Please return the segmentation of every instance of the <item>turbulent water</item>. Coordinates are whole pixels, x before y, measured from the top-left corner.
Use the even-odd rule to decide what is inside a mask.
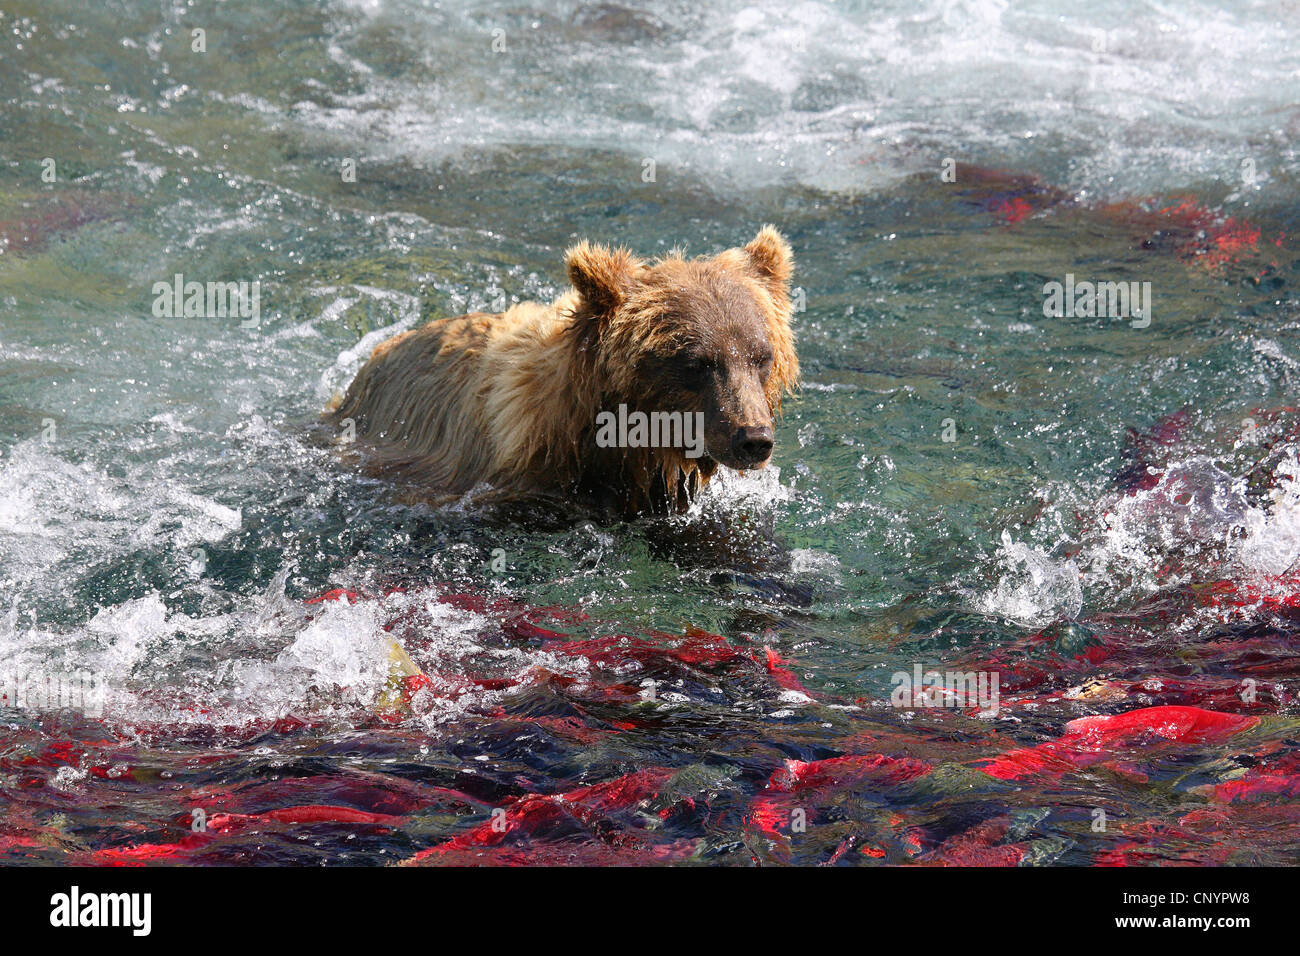
[[[618,4],[4,1],[0,29],[0,680],[29,692],[1,713],[0,850],[10,862],[210,862],[993,863],[1300,862],[1296,629],[1300,589],[1299,300],[1300,9],[1294,3],[1017,5],[993,2]],[[308,427],[377,341],[419,321],[561,293],[563,248],[583,236],[658,255],[677,245],[701,254],[746,242],[763,222],[777,223],[796,249],[803,390],[783,410],[773,467],[716,481],[684,520],[604,525],[577,514],[501,515],[467,499],[433,508],[356,473]],[[1046,315],[1044,285],[1068,280],[1151,283],[1146,316]],[[154,286],[185,280],[260,283],[256,317],[160,315]],[[895,675],[922,669],[998,676],[998,706],[897,706]],[[93,686],[96,707],[61,706],[29,688],[51,676]],[[427,677],[402,697],[391,677],[394,639]],[[703,545],[728,523],[753,562]],[[1158,708],[1140,727],[1066,723]]]

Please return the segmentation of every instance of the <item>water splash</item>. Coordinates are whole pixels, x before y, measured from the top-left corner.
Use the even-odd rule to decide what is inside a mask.
[[[1027,627],[1041,627],[1056,620],[1076,618],[1082,608],[1083,594],[1079,572],[1073,561],[1054,559],[1044,551],[1024,543],[1013,541],[1009,533],[1003,531],[997,559],[1009,568],[992,590],[976,597],[974,606],[983,613],[1007,619]]]

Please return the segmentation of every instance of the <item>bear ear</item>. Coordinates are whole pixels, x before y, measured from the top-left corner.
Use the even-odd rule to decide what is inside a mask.
[[[585,240],[567,250],[565,257],[568,278],[586,304],[599,313],[611,312],[622,304],[632,289],[642,266],[642,262],[625,249],[614,249],[590,243]]]
[[[789,244],[776,228],[770,225],[765,225],[751,242],[746,245],[743,250],[747,255],[754,270],[775,292],[784,293],[793,272],[793,254]]]

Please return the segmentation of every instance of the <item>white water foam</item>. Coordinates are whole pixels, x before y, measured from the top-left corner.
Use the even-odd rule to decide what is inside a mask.
[[[1255,576],[1278,576],[1295,571],[1300,561],[1300,463],[1293,456],[1279,465],[1277,472],[1280,479],[1277,487],[1272,492],[1269,508],[1253,507],[1245,513],[1242,524],[1245,533],[1238,543],[1236,557],[1243,569]]]
[[[1040,627],[1059,619],[1074,619],[1081,610],[1083,595],[1079,572],[1073,561],[1055,559],[1042,550],[1012,539],[1009,533],[1004,530],[997,558],[1009,568],[991,591],[974,597],[975,608],[986,614],[1007,619],[1027,627]]]
[[[715,474],[693,504],[688,516],[698,516],[707,511],[721,510],[725,511],[738,508],[769,511],[779,504],[790,500],[792,492],[788,486],[781,484],[781,469],[777,466],[770,464],[759,470],[736,471],[725,466],[719,466]]]
[[[123,474],[112,474],[94,465],[69,462],[39,438],[18,442],[0,462],[0,564],[9,595],[21,594],[27,587],[42,591],[58,590],[58,565],[82,550],[102,559],[152,546],[181,550],[220,540],[241,526],[241,512],[186,489],[148,465],[128,466]]]
[[[393,642],[413,657],[432,681],[432,693],[422,694],[417,714],[409,714],[431,732],[475,708],[500,704],[515,689],[481,689],[465,680],[465,675],[507,677],[523,687],[536,676],[559,673],[583,680],[591,670],[585,659],[558,655],[532,647],[487,647],[482,639],[499,625],[491,618],[438,601],[438,589],[429,587],[356,602],[337,600],[309,606],[285,597],[286,567],[262,594],[237,600],[236,609],[194,617],[171,609],[157,592],[100,610],[83,626],[61,631],[19,626],[15,618],[0,619],[0,682],[64,674],[91,675],[102,697],[102,717],[118,727],[259,726],[284,717],[342,722],[351,726],[376,710],[382,695],[391,690]]]
[[[992,590],[971,596],[976,609],[1032,627],[1078,614],[1084,593],[1110,591],[1109,602],[1117,598],[1137,600],[1184,584],[1226,580],[1250,584],[1265,594],[1290,594],[1289,576],[1300,569],[1300,463],[1294,450],[1275,467],[1276,485],[1264,501],[1249,501],[1242,481],[1206,455],[1194,455],[1168,463],[1154,487],[1127,493],[1109,493],[1090,506],[1096,523],[1082,529],[1083,540],[1069,560],[1052,556],[1071,540],[1067,534],[1049,548],[1015,542],[1004,532],[998,558],[1010,567]],[[1087,503],[1068,496],[1050,514],[1089,508]]]
[[[420,301],[417,296],[369,286],[360,285],[351,288],[355,294],[350,295],[335,287],[323,287],[316,291],[322,294],[336,296],[312,323],[335,321],[360,299],[367,296],[395,307],[399,317],[396,321],[363,335],[353,346],[341,352],[333,364],[322,373],[317,388],[317,396],[323,403],[347,387],[376,346],[382,342],[415,326],[420,319]]]
[[[1001,0],[895,0],[866,7],[840,3],[733,0],[697,9],[673,3],[608,4],[579,16],[573,3],[440,5],[433,11],[395,0],[337,6],[357,26],[335,44],[337,62],[349,71],[359,93],[298,102],[290,110],[260,102],[255,107],[326,138],[365,143],[377,161],[437,162],[494,146],[584,146],[626,153],[638,174],[642,158],[741,188],[793,182],[839,191],[869,191],[919,169],[937,172],[943,156],[976,157],[1049,171],[1088,194],[1166,191],[1210,177],[1234,184],[1239,198],[1268,187],[1294,158],[1298,119],[1291,94],[1300,71],[1294,42],[1300,12],[1292,7],[1245,3],[1121,4],[1006,3]],[[398,24],[425,62],[403,74],[375,62],[381,47],[364,44],[367,29],[384,30]],[[493,53],[493,29],[504,30],[505,51]],[[1249,183],[1241,175],[1243,157],[1253,164]]]

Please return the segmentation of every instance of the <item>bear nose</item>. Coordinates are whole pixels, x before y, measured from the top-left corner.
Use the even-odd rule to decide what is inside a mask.
[[[738,429],[733,439],[733,449],[738,459],[751,463],[763,462],[771,455],[774,445],[772,428],[768,426],[744,426]]]

